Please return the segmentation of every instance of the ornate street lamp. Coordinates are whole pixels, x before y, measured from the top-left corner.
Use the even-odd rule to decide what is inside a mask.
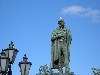
[[[2,73],[2,75],[6,75],[6,72],[8,68],[9,62],[9,58],[7,57],[6,56],[4,51],[3,50],[0,54],[1,54],[0,59],[0,73]]]
[[[11,44],[9,44],[9,48],[2,50],[5,51],[6,56],[10,58],[10,64],[13,64],[17,54],[19,51],[18,50],[14,48],[14,45],[12,41],[11,40]]]
[[[9,64],[9,68],[8,75],[12,75],[11,66],[11,64],[13,64],[15,59],[18,52],[18,50],[14,48],[14,45],[12,41],[11,40],[11,44],[9,44],[9,48],[2,50],[5,51],[6,57],[8,57],[10,59]]]
[[[32,64],[32,63],[27,61],[28,58],[26,57],[26,53],[23,58],[23,61],[19,62],[19,64],[21,75],[28,75],[30,68]]]

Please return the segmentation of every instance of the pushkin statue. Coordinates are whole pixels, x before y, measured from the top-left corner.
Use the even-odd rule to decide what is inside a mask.
[[[62,75],[63,73],[63,72],[62,68],[65,67],[65,73],[66,75],[70,75],[70,70],[69,66],[70,58],[70,45],[72,40],[71,33],[69,29],[65,27],[65,23],[63,19],[60,17],[60,19],[58,21],[59,27],[55,29],[52,33],[51,38],[51,68],[54,69],[58,69],[59,71],[59,75]]]

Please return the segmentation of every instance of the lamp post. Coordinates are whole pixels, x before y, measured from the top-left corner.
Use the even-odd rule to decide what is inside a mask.
[[[7,70],[8,68],[9,62],[9,58],[7,57],[6,56],[4,51],[3,50],[0,54],[1,54],[0,59],[0,72],[2,75],[6,75]]]
[[[8,69],[9,67],[8,74],[8,75],[12,75],[11,65],[14,63],[16,56],[18,52],[18,50],[14,48],[14,45],[12,41],[11,42],[9,45],[9,48],[3,50],[5,53],[7,58],[8,57],[10,59]]]
[[[26,57],[26,53],[23,58],[23,61],[19,62],[19,64],[21,75],[28,75],[30,68],[32,64],[32,63],[27,61],[28,58]]]
[[[16,56],[19,51],[18,50],[14,48],[14,45],[12,41],[11,42],[9,45],[9,48],[2,50],[2,52],[0,54],[0,75],[7,75],[5,74],[9,75],[12,75],[11,65],[14,63]],[[19,62],[20,72],[21,70],[21,75],[28,75],[30,68],[32,64],[32,63],[27,61],[28,58],[26,57],[26,53],[23,58],[23,61]]]

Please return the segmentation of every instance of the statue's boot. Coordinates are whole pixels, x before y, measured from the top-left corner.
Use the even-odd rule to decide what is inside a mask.
[[[63,71],[61,67],[59,69],[59,75],[63,75]]]
[[[64,73],[66,74],[64,75],[70,75],[69,71],[68,71]]]
[[[65,75],[70,75],[70,68],[65,68]]]

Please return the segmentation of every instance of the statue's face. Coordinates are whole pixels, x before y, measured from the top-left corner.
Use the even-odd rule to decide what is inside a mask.
[[[58,23],[60,28],[64,28],[64,23],[66,22],[62,21],[58,21]]]

